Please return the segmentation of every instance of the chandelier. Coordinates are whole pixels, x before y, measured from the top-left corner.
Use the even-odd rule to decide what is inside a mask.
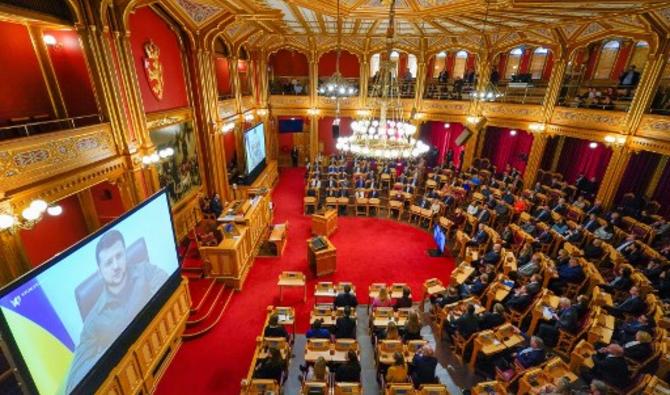
[[[472,101],[489,102],[494,101],[499,98],[503,96],[503,95],[493,83],[489,79],[486,85],[477,89],[473,89],[470,93],[470,97]],[[486,31],[488,24],[489,12],[490,0],[486,0],[486,5],[484,22],[482,26],[481,35],[481,39],[483,42]],[[484,72],[488,72],[488,70],[481,70]]]
[[[43,200],[39,199],[32,201],[29,206],[22,210],[20,217],[14,214],[10,206],[0,212],[0,231],[4,231],[6,230],[12,232],[18,229],[30,229],[43,218],[45,213],[51,216],[57,216],[61,214],[63,210],[60,205],[53,204],[49,204]]]
[[[341,31],[340,8],[340,3],[339,0],[337,2],[337,18],[336,22],[337,30],[336,65],[336,69],[333,75],[328,78],[318,89],[319,94],[338,101],[338,107],[340,98],[349,98],[358,94],[358,89],[341,76],[339,65],[340,65],[341,43]]]
[[[352,132],[350,136],[338,138],[336,146],[338,150],[364,156],[380,158],[415,158],[429,151],[429,146],[415,138],[417,127],[404,119],[397,72],[397,65],[391,58],[394,40],[395,0],[389,0],[390,15],[386,38],[386,54],[381,61],[379,73],[373,82],[371,90],[372,96],[368,102],[371,107],[358,113],[364,116],[351,124]],[[378,114],[378,118],[373,117]]]

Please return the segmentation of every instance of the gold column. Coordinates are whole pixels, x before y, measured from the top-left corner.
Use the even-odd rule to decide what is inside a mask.
[[[312,51],[309,58],[309,98],[310,108],[314,108],[317,107],[318,103],[318,56],[315,51]]]
[[[309,137],[310,155],[310,161],[314,161],[319,151],[319,142],[318,135],[319,137],[318,122],[318,116],[314,115],[310,115],[310,133]]]
[[[475,158],[478,147],[478,141],[484,138],[479,136],[481,134],[485,134],[484,129],[485,121],[481,120],[477,125],[467,125],[473,134],[470,138],[468,142],[466,143],[463,160],[462,169],[465,170],[472,164],[474,158]]]
[[[238,67],[239,58],[236,56],[231,56],[229,65],[230,71],[230,77],[232,81],[234,94],[236,105],[235,111],[239,114],[241,112],[242,104],[242,99],[241,84]]]
[[[92,233],[99,229],[101,225],[91,190],[90,188],[81,191],[76,194],[79,202],[87,229],[89,233]]]
[[[420,110],[423,97],[424,86],[426,79],[426,63],[423,61],[419,63],[418,62],[417,73],[415,91],[415,98],[414,107]]]
[[[474,154],[476,159],[477,158],[481,158],[483,151],[484,146],[487,133],[487,128],[486,126],[482,126],[477,134],[472,138],[476,137],[476,150]]]
[[[651,198],[656,190],[660,181],[662,175],[668,163],[669,157],[664,155],[660,158],[659,162],[649,183],[645,192],[645,196],[648,198]]]
[[[541,133],[537,133],[532,137],[534,137],[523,178],[525,187],[529,187],[534,184],[545,150],[547,144],[548,136]]]
[[[567,58],[567,50],[563,49],[559,57],[557,57],[554,63],[543,101],[543,114],[544,122],[549,122],[554,111],[563,82],[568,61]]]
[[[560,158],[562,151],[566,138],[565,136],[557,136],[559,140],[555,148],[554,149],[552,161],[550,169],[551,172],[555,172],[557,170]]]
[[[260,103],[262,108],[268,108],[269,83],[268,80],[268,63],[267,54],[265,51],[261,51],[259,55],[260,57],[259,67],[260,79],[260,88],[259,92],[260,96]]]
[[[360,87],[359,92],[360,107],[363,108],[366,106],[368,94],[368,88],[370,68],[367,54],[363,54],[361,63],[360,61],[359,83]]]
[[[67,118],[68,114],[56,74],[46,45],[43,38],[43,30],[41,26],[32,25],[28,25],[28,29],[32,44],[37,55],[37,59],[51,103],[53,112],[56,118]]]
[[[30,270],[32,267],[24,251],[24,248],[18,231],[12,232],[6,230],[0,232],[0,244],[3,248],[0,248],[0,286],[7,284],[16,278]]]
[[[632,152],[627,146],[618,146],[612,148],[613,152],[611,158],[597,194],[596,199],[601,201],[605,207],[610,207],[613,201],[631,156]]]
[[[111,181],[112,184],[116,185],[119,190],[121,199],[124,209],[124,211],[128,211],[141,201],[139,197],[137,196],[136,191],[132,184],[132,178],[130,178],[130,174],[127,173],[115,180]]]

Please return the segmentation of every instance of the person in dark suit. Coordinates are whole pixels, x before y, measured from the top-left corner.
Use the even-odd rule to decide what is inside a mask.
[[[487,224],[490,219],[490,212],[484,207],[482,207],[477,214],[477,219],[480,224]]]
[[[597,216],[601,215],[604,211],[603,209],[602,202],[598,200],[597,200],[586,213],[587,215],[591,215],[592,214]]]
[[[638,331],[635,336],[635,340],[623,344],[624,356],[631,359],[641,363],[648,359],[653,353],[652,340],[652,336],[648,332],[642,331]]]
[[[479,317],[479,329],[482,330],[491,329],[503,324],[506,322],[504,315],[505,309],[503,305],[497,302],[493,307],[493,312],[486,312],[482,313]]]
[[[485,273],[477,277],[470,283],[465,283],[460,286],[460,293],[463,298],[470,296],[481,296],[481,295],[488,285],[489,281],[489,274]]]
[[[583,229],[584,229],[590,232],[593,232],[600,227],[600,225],[597,219],[597,217],[595,213],[591,213],[588,218],[584,221],[583,225]]]
[[[568,242],[573,243],[571,244],[577,245],[581,244],[584,238],[583,234],[582,233],[583,228],[580,224],[573,229],[568,230],[564,236],[564,239]]]
[[[485,230],[485,225],[480,223],[478,226],[478,231],[470,240],[466,242],[466,246],[478,246],[487,242],[489,238],[488,234]]]
[[[559,310],[553,313],[551,322],[547,323],[541,323],[538,330],[538,336],[542,338],[548,346],[555,346],[558,340],[559,334],[559,330],[563,330],[573,334],[579,329],[578,320],[578,305],[571,306],[569,298],[561,298],[559,302]]]
[[[404,287],[402,293],[402,297],[398,299],[397,300],[394,306],[396,310],[400,308],[410,308],[413,306],[413,302],[411,296],[411,292],[410,288],[406,287]]]
[[[627,88],[628,96],[630,93],[630,89],[636,87],[640,80],[640,72],[637,71],[635,65],[631,65],[628,70],[620,74],[619,79],[619,85]]]
[[[349,306],[347,307],[356,308],[358,304],[357,299],[355,295],[351,294],[351,287],[349,284],[345,284],[343,288],[343,292],[338,294],[335,299],[334,304],[336,308]]]
[[[335,337],[339,339],[341,338],[354,339],[356,338],[356,320],[351,317],[351,307],[345,305],[344,309],[343,316],[337,318],[334,333]]]
[[[628,366],[624,356],[624,350],[620,345],[614,344],[610,344],[609,346],[599,349],[597,353],[592,356],[594,366],[590,373],[590,375],[603,381],[615,387],[622,389],[629,385],[630,381]]]
[[[494,244],[491,250],[486,253],[479,259],[472,261],[471,266],[478,267],[483,264],[486,265],[494,265],[494,266],[498,264],[501,258],[501,254],[502,244]]]
[[[539,222],[550,222],[552,217],[551,216],[551,212],[547,206],[540,206],[536,212],[535,219]]]
[[[561,295],[564,287],[568,284],[576,284],[582,282],[585,276],[584,271],[577,258],[573,257],[569,260],[567,265],[563,265],[557,266],[558,277],[551,280],[548,287],[557,295]]]
[[[557,204],[553,207],[552,211],[561,215],[565,215],[567,212],[568,207],[565,198],[559,198]]]
[[[280,351],[276,348],[273,347],[268,350],[270,357],[262,360],[256,367],[253,375],[255,378],[266,379],[274,379],[280,384],[283,373],[287,367],[287,361],[283,359]]]
[[[463,338],[468,339],[473,334],[479,330],[479,321],[475,313],[475,308],[474,304],[468,304],[466,311],[462,316],[456,319],[451,315],[447,318],[444,326],[448,334],[459,333]]]
[[[602,241],[599,239],[594,239],[591,243],[586,245],[584,248],[584,257],[588,260],[595,261],[600,260],[603,256],[605,252],[602,246]]]
[[[602,288],[608,292],[621,291],[628,292],[633,285],[633,281],[631,277],[632,271],[629,266],[623,266],[620,271],[620,274],[616,277],[610,283],[601,285]]]
[[[278,315],[272,314],[269,319],[268,326],[264,329],[263,336],[266,337],[282,337],[288,340],[289,335],[284,327],[278,323]]]
[[[360,378],[361,368],[358,356],[355,351],[349,350],[347,354],[347,361],[336,368],[335,373],[335,382],[360,382]]]
[[[424,384],[432,384],[437,383],[437,379],[435,375],[435,372],[438,362],[434,355],[433,348],[429,345],[424,345],[419,351],[415,353],[412,363],[410,374],[415,387],[417,389]]]
[[[519,311],[524,311],[533,300],[534,295],[530,292],[526,286],[522,286],[514,291],[514,292],[505,303],[505,306],[509,309]]]
[[[637,315],[642,314],[646,308],[646,304],[639,294],[639,289],[635,286],[631,287],[629,292],[630,296],[619,304],[613,307],[605,306],[606,309],[613,315],[619,318],[623,318],[624,314]]]
[[[544,347],[544,343],[541,338],[536,336],[532,336],[529,342],[529,346],[521,350],[514,355],[515,359],[519,364],[525,368],[528,368],[540,365],[546,360],[546,353]]]
[[[640,247],[636,242],[627,246],[621,253],[624,258],[633,266],[637,266],[643,263],[645,259],[645,257]]]
[[[653,332],[653,326],[645,314],[643,314],[633,319],[623,322],[616,326],[614,335],[614,339],[622,345],[635,340],[638,332],[643,331],[649,333]]]
[[[306,338],[330,339],[330,334],[328,330],[322,327],[322,320],[317,318],[312,324],[310,328],[306,333]]]

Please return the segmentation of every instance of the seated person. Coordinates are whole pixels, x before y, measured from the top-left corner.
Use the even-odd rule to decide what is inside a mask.
[[[321,355],[316,361],[313,366],[310,366],[306,375],[305,381],[310,382],[328,382],[329,372],[330,374],[325,358]]]
[[[389,321],[386,328],[378,334],[378,338],[382,340],[401,340],[400,334],[399,331],[397,324],[393,321]]]
[[[530,277],[535,274],[540,272],[541,266],[541,254],[535,252],[529,262],[523,265],[518,268],[517,273],[520,277]]]
[[[645,258],[643,253],[640,247],[636,242],[627,246],[621,253],[622,255],[631,265],[636,266],[642,264]]]
[[[381,288],[379,292],[377,297],[374,298],[372,303],[371,306],[373,310],[378,307],[392,307],[392,301],[390,297],[389,298],[388,290],[385,288]]]
[[[347,353],[347,361],[336,368],[335,373],[335,382],[351,382],[353,383],[360,382],[360,378],[361,368],[358,356],[355,351],[349,350]]]
[[[482,258],[471,262],[471,266],[477,267],[483,264],[497,265],[501,258],[501,254],[502,244],[494,244],[491,250],[486,253]]]
[[[592,242],[584,247],[584,256],[587,260],[596,261],[602,259],[605,252],[602,246],[602,241],[599,239],[594,239]]]
[[[264,330],[263,337],[282,337],[288,340],[289,336],[284,326],[278,324],[279,316],[276,314],[272,314],[269,319],[268,326]]]
[[[282,357],[281,352],[276,348],[273,347],[268,349],[269,357],[262,360],[257,365],[253,374],[254,378],[274,380],[281,385],[281,379],[284,371],[287,367],[286,361]]]
[[[461,299],[460,295],[456,287],[451,286],[446,289],[446,294],[441,294],[431,297],[431,302],[439,306],[440,307],[457,302]]]
[[[535,219],[539,222],[551,222],[552,217],[551,215],[551,211],[548,206],[540,206],[536,211],[535,215]]]
[[[496,327],[505,323],[505,319],[504,314],[505,310],[504,306],[500,303],[496,303],[493,307],[492,312],[486,312],[482,313],[479,317],[479,329],[482,330],[491,329]]]
[[[512,309],[518,311],[523,311],[528,307],[542,287],[542,277],[538,274],[536,274],[531,277],[531,282],[514,290],[505,302],[505,308]]]
[[[626,321],[622,321],[615,326],[614,338],[617,343],[624,344],[636,340],[637,332],[643,331],[650,334],[654,328],[653,324],[644,313],[634,318]]]
[[[501,234],[501,244],[506,248],[511,248],[512,245],[514,241],[514,235],[510,227],[506,225]]]
[[[549,231],[548,229],[542,229],[537,235],[533,241],[537,249],[543,245],[548,245],[552,243],[553,241],[553,236]]]
[[[461,285],[459,288],[460,293],[463,298],[470,296],[481,296],[484,291],[489,283],[489,274],[484,273],[479,276],[474,278],[474,280],[469,283],[467,282]]]
[[[565,240],[566,241],[571,243],[575,245],[577,245],[581,244],[584,238],[582,230],[583,230],[582,226],[578,225],[573,229],[569,229],[563,236]]]
[[[546,360],[546,355],[544,347],[544,343],[541,338],[533,335],[530,339],[528,347],[524,348],[513,355],[515,361],[519,363],[523,367],[527,369],[528,368],[540,365]]]
[[[475,200],[476,201],[472,201],[468,206],[466,210],[467,213],[471,215],[476,216],[481,208],[481,204],[479,201]]]
[[[403,383],[407,382],[408,377],[407,372],[407,367],[403,355],[399,352],[395,352],[393,355],[394,362],[388,369],[385,378],[387,383]]]
[[[419,316],[415,311],[411,311],[408,317],[402,337],[403,342],[406,342],[410,340],[421,340],[422,338],[420,333],[421,329],[421,325],[419,321]]]
[[[323,320],[317,318],[312,324],[310,328],[306,333],[306,338],[330,339],[330,334],[327,329],[322,327]]]
[[[610,223],[607,224],[602,226],[597,229],[593,232],[595,237],[599,238],[599,239],[607,241],[611,240],[614,234],[614,226]]]
[[[610,283],[601,285],[604,290],[610,293],[617,291],[628,292],[633,285],[633,281],[631,277],[632,271],[630,267],[626,265],[621,267],[619,275],[614,278]]]
[[[435,372],[438,362],[434,355],[434,351],[430,345],[426,344],[419,351],[415,353],[412,361],[411,372],[412,381],[417,389],[424,384],[433,384],[438,382]]]
[[[527,233],[532,236],[536,233],[537,229],[537,221],[536,219],[531,217],[528,222],[524,223],[521,227],[521,229]]]
[[[552,226],[551,230],[552,229],[558,233],[560,235],[564,237],[566,236],[569,230],[569,228],[566,222],[563,218],[559,218]]]
[[[636,333],[635,340],[623,344],[624,356],[640,363],[645,361],[653,354],[652,340],[652,336],[647,332],[641,330]]]
[[[598,221],[596,214],[591,213],[593,214],[589,214],[589,217],[584,221],[583,225],[583,229],[584,229],[590,232],[594,232],[600,227],[600,223]]]
[[[552,319],[547,323],[541,323],[539,327],[538,334],[549,346],[555,346],[559,337],[559,330],[563,330],[569,333],[573,334],[577,332],[579,328],[579,307],[576,305],[571,305],[569,298],[560,298],[559,303],[558,311],[552,311]]]
[[[410,308],[413,306],[413,302],[411,296],[411,291],[408,287],[404,287],[402,293],[403,293],[401,298],[397,299],[394,307],[396,310],[400,308]]]
[[[475,305],[471,303],[467,305],[465,313],[456,319],[451,314],[446,318],[443,326],[448,335],[457,333],[464,338],[467,339],[473,334],[479,330],[479,320],[475,313]]]
[[[485,225],[480,223],[478,226],[478,230],[476,234],[470,240],[466,242],[466,246],[478,246],[485,243],[489,240],[489,236],[487,232],[485,230]]]
[[[643,314],[646,309],[646,304],[640,295],[638,287],[634,286],[630,288],[629,293],[630,296],[623,301],[619,304],[613,307],[608,306],[604,306],[610,313],[616,317],[621,318],[626,314],[638,316],[637,315]]]
[[[566,214],[568,207],[565,198],[559,198],[558,202],[557,203],[552,209],[552,211],[562,216]]]
[[[334,333],[335,337],[339,339],[341,338],[354,339],[356,338],[356,320],[351,317],[351,306],[345,306],[344,309],[343,316],[337,318]]]
[[[586,371],[584,375],[589,378],[594,378],[602,380],[608,384],[621,389],[625,388],[629,385],[630,381],[628,365],[624,357],[624,350],[619,344],[611,344],[610,345],[599,349],[597,353],[593,355],[593,367],[590,371]]]
[[[584,271],[577,258],[575,257],[571,257],[567,265],[556,266],[558,277],[551,280],[548,287],[557,295],[561,295],[564,287],[568,284],[577,284],[582,282],[585,277]]]
[[[336,308],[348,306],[354,308],[356,308],[358,304],[356,296],[351,293],[351,287],[349,284],[345,284],[343,288],[343,292],[337,295],[334,301],[334,305]]]
[[[517,257],[517,264],[518,266],[522,266],[529,262],[532,258],[534,254],[533,247],[531,243],[524,243]]]

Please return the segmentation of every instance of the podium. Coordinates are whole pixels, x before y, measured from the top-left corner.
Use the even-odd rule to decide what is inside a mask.
[[[337,209],[329,209],[322,213],[316,213],[312,215],[312,233],[316,235],[325,236],[330,236],[337,228]]]
[[[336,249],[332,242],[325,237],[322,238],[326,244],[326,248],[315,250],[312,241],[315,240],[311,238],[307,240],[307,246],[308,262],[311,272],[317,277],[327,275],[336,272]]]

